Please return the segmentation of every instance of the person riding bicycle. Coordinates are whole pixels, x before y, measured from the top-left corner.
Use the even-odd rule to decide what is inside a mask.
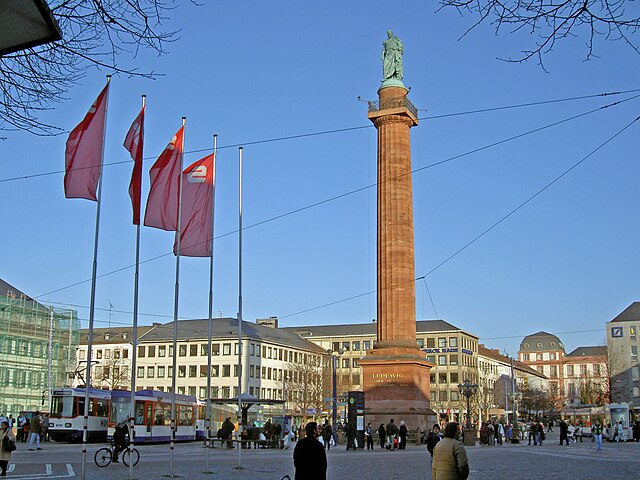
[[[120,453],[128,447],[129,443],[129,427],[128,422],[132,419],[129,419],[117,424],[114,430],[113,438],[114,446],[112,462],[117,463],[119,462],[118,457]]]

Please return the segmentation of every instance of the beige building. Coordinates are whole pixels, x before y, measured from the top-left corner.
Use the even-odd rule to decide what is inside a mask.
[[[566,399],[565,404],[569,406],[590,404],[603,405],[610,402],[607,395],[607,346],[583,346],[576,349],[564,357],[564,371]]]
[[[610,390],[612,403],[633,402],[636,406],[640,404],[640,364],[638,354],[639,345],[638,336],[638,330],[640,326],[640,302],[634,302],[622,312],[607,324],[608,366],[610,373]]]
[[[565,404],[565,379],[563,365],[563,361],[565,354],[565,350],[564,345],[558,337],[552,334],[542,331],[527,336],[522,340],[518,354],[518,360],[542,374],[549,379],[549,389],[548,394],[555,408],[559,409]]]
[[[467,379],[473,382],[477,382],[478,337],[442,320],[416,321],[416,334],[417,342],[424,352],[427,360],[434,364],[430,371],[431,393],[431,408],[445,418],[460,420],[464,411],[464,402],[458,391],[458,384]],[[290,327],[285,328],[316,344],[324,350],[337,355],[337,385],[338,395],[342,395],[350,390],[362,390],[362,369],[357,362],[365,356],[366,350],[373,348],[377,339],[376,322],[365,324],[331,325],[316,326]]]
[[[328,360],[326,351],[289,330],[277,328],[277,320],[269,318],[268,326],[244,321],[242,328],[243,392],[262,399],[279,400],[286,398],[286,411],[300,417],[322,408],[322,398],[328,393],[323,390]],[[180,320],[178,326],[176,393],[207,398],[208,352],[208,319],[200,320]],[[173,322],[139,328],[136,373],[136,390],[152,389],[171,392],[173,370]],[[132,353],[132,338],[131,327],[94,329],[92,366],[94,387],[129,389]],[[218,400],[237,398],[238,390],[238,322],[232,318],[215,318],[212,323],[213,329],[211,379],[210,397]],[[87,333],[84,329],[83,342],[77,352],[78,370],[86,369]]]

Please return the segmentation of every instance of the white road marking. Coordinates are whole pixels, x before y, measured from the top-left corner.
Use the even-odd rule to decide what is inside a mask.
[[[12,464],[8,466],[7,471],[8,472],[10,473],[14,471],[15,469],[15,464]]]
[[[51,464],[46,464],[46,474],[48,475],[52,475],[52,468]]]

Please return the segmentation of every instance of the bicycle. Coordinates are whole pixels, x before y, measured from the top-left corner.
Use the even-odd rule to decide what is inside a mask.
[[[97,466],[102,468],[107,466],[113,462],[113,459],[115,444],[112,444],[108,447],[100,448],[95,454],[94,461]],[[130,460],[133,459],[133,466],[138,464],[140,457],[138,450],[134,448],[130,450],[127,448],[121,452],[122,461],[127,468],[130,464]]]

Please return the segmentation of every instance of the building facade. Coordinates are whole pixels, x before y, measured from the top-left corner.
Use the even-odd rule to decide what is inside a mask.
[[[428,361],[434,364],[430,372],[430,393],[431,407],[442,419],[461,420],[466,407],[464,400],[459,393],[457,385],[467,379],[475,383],[478,378],[478,337],[442,320],[416,321],[416,334],[417,342]],[[351,390],[362,390],[362,370],[358,363],[376,343],[376,322],[365,324],[332,325],[316,326],[292,327],[285,328],[296,333],[336,356],[337,391],[339,396]],[[329,410],[330,405],[328,401],[324,409]]]
[[[608,365],[610,380],[610,395],[612,403],[632,402],[636,405],[640,405],[640,364],[638,356],[639,343],[638,338],[638,328],[640,328],[640,302],[634,302],[611,321],[607,322]]]
[[[327,352],[316,345],[285,329],[277,328],[277,322],[263,325],[244,321],[242,327],[242,392],[264,400],[286,400],[286,412],[298,416],[314,415],[322,406],[328,365]],[[208,320],[182,320],[178,322],[176,393],[195,396],[201,399],[211,398],[222,404],[225,399],[231,400],[238,395],[238,321],[233,318],[216,318],[212,320],[211,369],[208,373]],[[136,369],[136,390],[149,389],[171,392],[173,372],[173,322],[139,328]],[[132,345],[131,328],[112,328],[108,329],[94,329],[93,346],[93,386],[109,388],[119,382],[119,388],[130,388]],[[81,370],[86,367],[86,342],[78,350],[77,362]],[[211,377],[211,391],[207,392],[207,375]],[[83,330],[83,340],[87,336]]]
[[[69,370],[74,363],[74,355],[79,342],[80,325],[75,311],[45,306],[4,281],[0,279],[0,413],[17,415],[21,410],[48,410],[51,390],[56,387],[69,384]]]
[[[607,346],[584,346],[577,348],[564,357],[565,399],[565,404],[569,406],[585,405],[589,404],[602,405],[609,403],[607,392],[608,388],[607,361]]]
[[[564,375],[563,362],[565,351],[564,345],[557,336],[540,330],[540,332],[527,336],[522,340],[518,354],[518,360],[528,366],[538,371],[549,379],[549,388],[548,395],[555,409],[559,409],[565,404],[565,379]]]

